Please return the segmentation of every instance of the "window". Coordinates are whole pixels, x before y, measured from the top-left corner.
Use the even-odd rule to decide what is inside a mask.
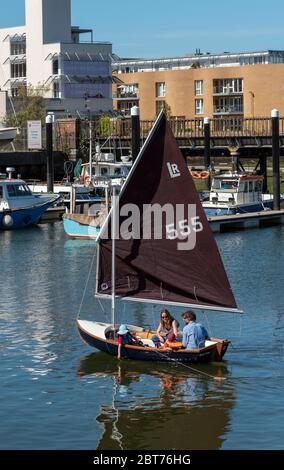
[[[3,198],[3,188],[4,187],[0,186],[0,199]]]
[[[53,98],[59,98],[60,96],[60,91],[59,82],[55,81],[53,83]]]
[[[26,77],[26,63],[24,62],[22,63],[12,63],[11,66],[11,78]]]
[[[26,54],[26,42],[24,39],[23,41],[19,41],[11,42],[10,45],[10,55],[21,55]]]
[[[58,59],[54,59],[52,63],[52,74],[54,75],[58,75],[59,69],[59,64]]]
[[[157,83],[156,84],[156,96],[157,98],[161,97],[165,97],[166,93],[166,86],[165,82],[159,82]]]
[[[19,95],[19,86],[12,86],[11,91],[12,98],[13,97],[18,97]]]
[[[166,107],[166,102],[163,100],[160,100],[156,101],[156,113],[157,117],[159,115],[160,111],[164,110]]]
[[[24,184],[15,184],[13,185],[7,185],[7,188],[9,197],[27,196],[31,196],[31,192],[28,186]]]
[[[200,115],[200,114],[204,114],[204,104],[203,99],[196,99],[195,102],[195,114]]]
[[[243,93],[243,79],[239,78],[234,78],[236,79],[223,79],[213,80],[213,86],[215,95],[216,94],[228,94],[239,93]]]
[[[198,96],[204,95],[203,94],[203,80],[196,80],[195,83],[195,95]]]

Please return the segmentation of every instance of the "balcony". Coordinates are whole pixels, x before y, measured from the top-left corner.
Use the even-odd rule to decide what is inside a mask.
[[[132,99],[130,100],[136,99],[134,100],[139,100],[139,93],[137,92],[120,92],[116,93],[113,93],[113,99],[120,100],[127,100]]]
[[[217,87],[213,87],[213,96],[229,96],[242,95],[243,93],[243,89],[237,90],[235,90],[231,88]]]
[[[229,115],[243,114],[244,113],[242,104],[238,106],[227,106],[221,107],[215,106],[213,112],[214,116]]]

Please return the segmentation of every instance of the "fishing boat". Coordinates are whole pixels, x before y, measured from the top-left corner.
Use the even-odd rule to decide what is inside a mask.
[[[73,214],[69,213],[63,215],[63,224],[65,233],[71,238],[86,239],[92,240],[96,241],[102,226],[107,214],[106,209],[102,208],[97,211],[94,215],[84,214]]]
[[[97,146],[97,151],[92,159],[91,176],[90,173],[90,163],[82,164],[80,182],[86,185],[92,185],[97,190],[102,191],[109,186],[109,181],[111,180],[120,187],[125,180],[132,166],[132,161],[130,156],[121,156],[121,161],[116,160],[114,153],[105,153],[101,152],[100,146]]]
[[[89,214],[73,214],[69,213],[65,214],[63,218],[64,230],[66,234],[72,238],[88,239],[96,241],[101,228],[107,214],[108,201],[109,195],[108,196],[110,185],[122,186],[127,176],[132,165],[132,162],[129,156],[121,156],[121,162],[117,162],[113,153],[101,153],[99,145],[95,156],[95,160],[92,164],[92,173],[90,182],[90,164],[83,164],[80,179],[82,184],[88,185],[88,187],[92,187],[95,193],[102,196],[104,193],[105,203],[105,208],[99,208],[92,206]]]
[[[162,111],[158,117],[127,177],[118,197],[116,195],[114,186],[112,208],[98,236],[97,249],[96,297],[111,300],[111,319],[110,323],[77,319],[78,330],[83,340],[92,347],[116,356],[118,351],[118,341],[117,334],[119,326],[115,319],[117,301],[129,301],[162,305],[163,307],[174,306],[212,311],[241,312],[238,308],[223,265],[218,249],[191,176],[164,114]],[[174,344],[167,348],[155,348],[152,339],[154,332],[142,326],[127,324],[128,330],[140,340],[138,345],[123,345],[123,356],[134,360],[171,361],[190,363],[205,362],[222,359],[229,345],[229,340],[210,338],[203,348],[191,350],[182,348],[180,344]],[[153,211],[159,207],[163,210],[156,224],[151,223]],[[129,220],[130,207],[133,214]],[[170,218],[165,210],[169,208]]]
[[[0,230],[8,230],[28,227],[36,224],[44,213],[58,198],[58,196],[52,195],[34,195],[24,180],[12,178],[13,168],[7,168],[7,172],[9,173],[9,177],[7,178],[6,174],[0,175]]]
[[[273,195],[267,194],[263,194],[263,176],[251,173],[227,172],[226,174],[214,175],[209,194],[209,200],[203,202],[203,207],[207,216],[239,214],[250,212],[256,212],[273,209]]]

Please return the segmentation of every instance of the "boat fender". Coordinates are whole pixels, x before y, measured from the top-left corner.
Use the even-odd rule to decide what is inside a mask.
[[[210,173],[209,171],[191,171],[191,176],[195,179],[207,179],[209,177]]]
[[[90,183],[90,179],[88,175],[86,175],[82,177],[82,183],[85,184],[85,185]]]
[[[209,171],[202,171],[200,174],[200,178],[202,179],[206,179],[208,178],[210,174]]]
[[[190,171],[190,173],[192,177],[192,178],[197,179],[199,179],[200,178],[199,173],[198,171]]]
[[[6,214],[3,218],[2,223],[5,227],[10,228],[12,227],[14,222],[13,218],[10,214]]]

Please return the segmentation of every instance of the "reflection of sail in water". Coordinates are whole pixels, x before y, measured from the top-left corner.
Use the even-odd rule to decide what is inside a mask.
[[[82,359],[78,371],[79,375],[91,375],[97,379],[109,377],[112,385],[112,394],[111,403],[107,406],[101,406],[99,416],[95,419],[105,427],[97,447],[98,450],[160,449],[161,447],[166,450],[175,449],[185,450],[192,449],[220,449],[229,427],[230,413],[234,403],[234,392],[231,380],[219,381],[200,375],[197,368],[195,374],[182,366],[172,365],[172,367],[159,365],[133,362],[128,361],[119,366],[115,360],[105,363],[105,356],[99,353],[90,355]],[[228,371],[225,364],[200,366],[200,372],[206,372],[214,376],[227,377]]]

